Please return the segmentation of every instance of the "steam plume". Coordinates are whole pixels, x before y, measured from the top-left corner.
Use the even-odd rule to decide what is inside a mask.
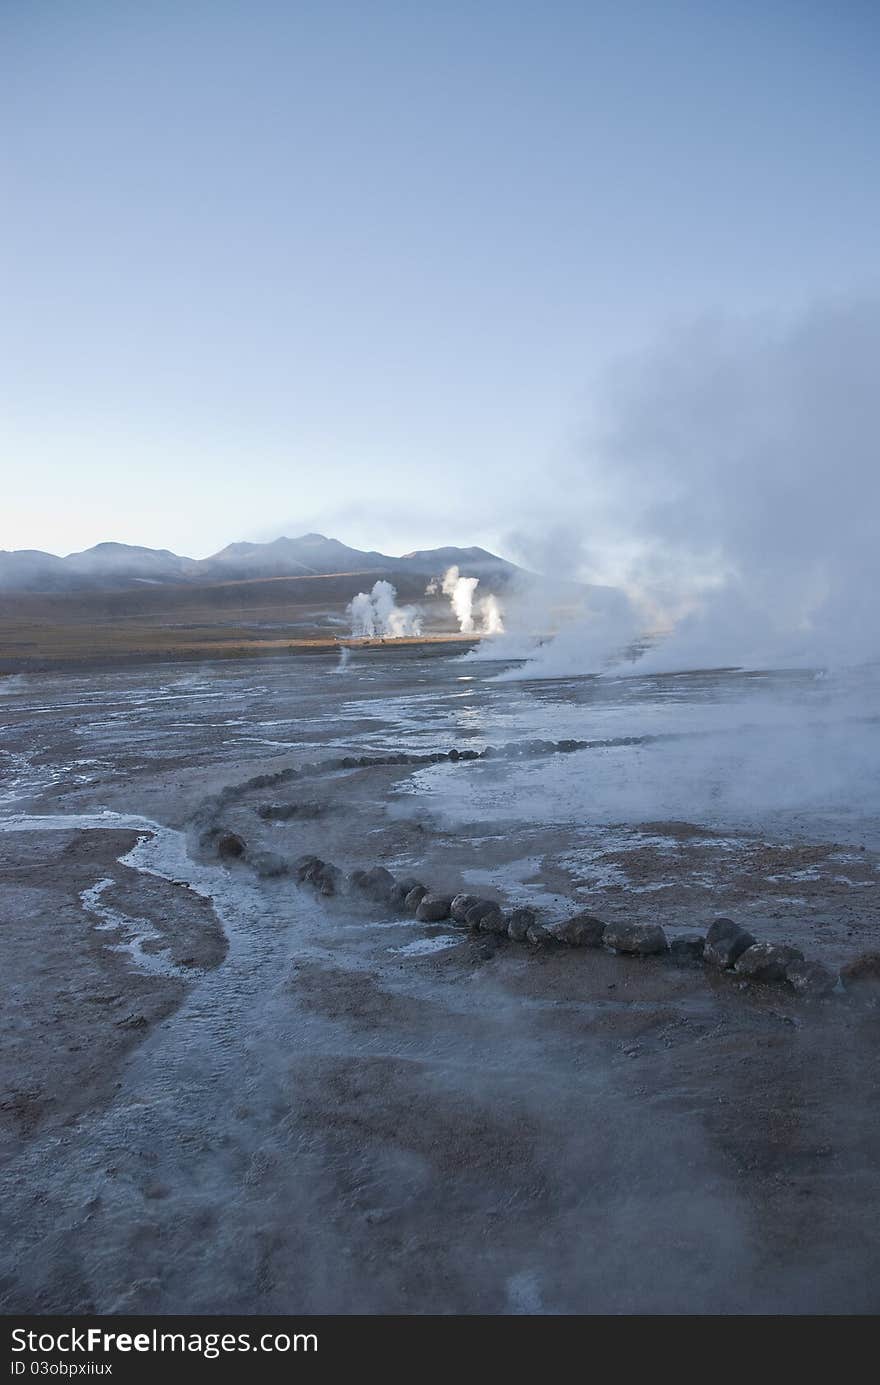
[[[445,573],[441,587],[443,594],[449,597],[452,609],[458,621],[461,633],[468,634],[475,632],[475,624],[473,612],[474,594],[479,582],[478,578],[461,576],[457,566],[452,566]]]
[[[358,593],[348,605],[347,612],[351,623],[352,635],[357,638],[419,636],[422,629],[422,613],[417,606],[398,607],[396,588],[386,580],[377,580],[370,593]]]
[[[427,585],[426,594],[431,595],[436,594],[438,590],[448,597],[462,634],[482,633],[492,635],[501,634],[504,630],[503,615],[497,598],[490,593],[476,601],[475,596],[480,578],[461,576],[458,566],[452,565],[440,580],[434,579]]]
[[[617,369],[596,401],[589,450],[556,481],[567,502],[569,526],[581,496],[577,574],[583,580],[610,584],[627,597],[623,619],[609,621],[592,613],[541,648],[527,677],[553,672],[601,672],[637,636],[648,636],[633,667],[636,673],[736,665],[743,667],[852,664],[876,657],[880,649],[876,611],[880,555],[875,533],[880,494],[877,440],[880,435],[880,304],[820,307],[790,322],[718,320],[698,324]],[[544,528],[560,524],[548,507]]]

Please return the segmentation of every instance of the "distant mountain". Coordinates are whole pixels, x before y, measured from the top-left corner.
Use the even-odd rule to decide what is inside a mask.
[[[295,539],[284,537],[268,543],[233,543],[200,563],[200,575],[208,579],[233,580],[237,578],[328,574],[387,568],[398,560],[373,552],[366,553],[349,547],[337,540],[318,534],[307,534]]]
[[[167,550],[159,550],[110,542],[103,542],[85,551],[72,554],[61,560],[68,572],[82,578],[103,584],[115,584],[120,581],[175,582],[197,575],[199,564],[194,560],[178,556]]]
[[[400,557],[354,549],[332,538],[312,533],[295,538],[283,537],[268,543],[235,542],[204,560],[194,560],[171,552],[110,542],[62,558],[35,550],[0,551],[0,592],[56,593],[66,591],[126,590],[144,586],[229,582],[267,578],[362,574],[438,577],[453,565],[465,576],[476,576],[502,587],[523,570],[483,549],[450,547],[412,552]]]
[[[442,547],[437,549],[412,552],[395,561],[401,569],[424,573],[429,576],[441,575],[452,566],[458,566],[461,575],[507,580],[523,569],[479,547],[460,548],[454,547]]]
[[[63,559],[40,551],[32,550],[20,550],[11,552],[0,550],[0,591],[29,591],[52,592],[70,588],[70,575]]]

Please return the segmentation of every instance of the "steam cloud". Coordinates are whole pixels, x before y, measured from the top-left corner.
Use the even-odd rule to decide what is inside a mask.
[[[482,633],[496,636],[504,632],[503,614],[499,602],[493,594],[488,594],[476,601],[475,596],[480,578],[461,576],[458,566],[454,565],[447,569],[442,579],[431,580],[426,589],[426,595],[434,595],[439,591],[448,598],[462,634]]]
[[[417,606],[398,607],[396,588],[386,580],[377,580],[370,593],[358,593],[347,606],[353,638],[419,636],[422,630],[422,613]]]
[[[876,601],[880,575],[877,515],[880,508],[880,304],[815,309],[792,323],[705,321],[617,370],[599,400],[587,456],[557,480],[569,506],[578,494],[584,495],[584,521],[573,530],[570,511],[563,522],[548,507],[544,530],[566,536],[578,577],[614,587],[626,598],[616,607],[588,600],[580,618],[534,653],[526,676],[600,671],[629,657],[636,673],[729,665],[752,667],[854,664],[880,654]]]

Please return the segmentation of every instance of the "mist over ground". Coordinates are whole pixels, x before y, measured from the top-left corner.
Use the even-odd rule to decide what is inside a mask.
[[[509,639],[494,646],[494,653],[529,658],[519,677],[599,673],[643,641],[632,668],[641,673],[712,667],[819,667],[859,664],[876,657],[880,644],[874,606],[880,570],[876,531],[880,484],[877,450],[880,370],[880,305],[867,301],[815,307],[793,319],[706,317],[608,371],[592,405],[580,448],[557,470],[536,513],[508,535],[507,548],[522,564],[618,589],[622,598],[590,603],[551,640],[534,649],[539,612],[510,600],[505,611]]]

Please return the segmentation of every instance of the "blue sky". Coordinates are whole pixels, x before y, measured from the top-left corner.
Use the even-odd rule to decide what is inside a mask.
[[[590,486],[575,479],[597,385],[618,357],[640,352],[697,319],[791,317],[822,304],[877,295],[880,195],[877,175],[880,9],[866,2],[524,3],[279,3],[1,0],[0,93],[3,192],[0,339],[0,547],[70,551],[109,537],[203,556],[230,541],[319,528],[352,543],[396,550],[453,541],[497,547],[550,505],[547,490],[568,477],[557,504],[590,523]]]

